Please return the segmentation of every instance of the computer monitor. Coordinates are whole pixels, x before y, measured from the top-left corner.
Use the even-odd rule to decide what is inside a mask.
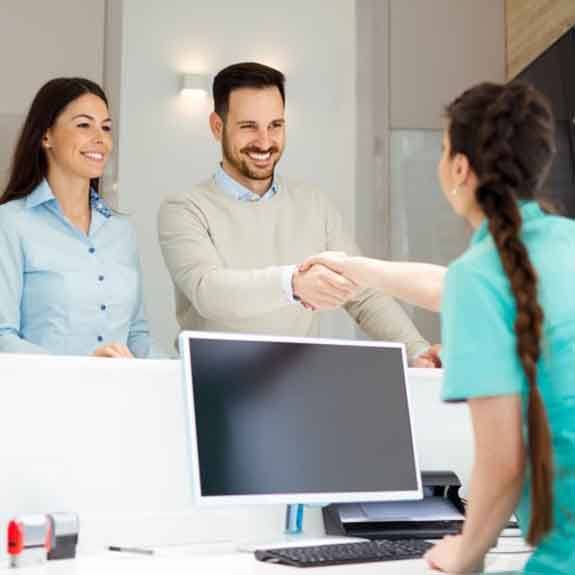
[[[187,331],[179,335],[184,367],[184,382],[194,498],[200,504],[287,503],[374,501],[418,499],[423,495],[415,446],[406,376],[406,359],[404,345],[395,343],[242,335]]]

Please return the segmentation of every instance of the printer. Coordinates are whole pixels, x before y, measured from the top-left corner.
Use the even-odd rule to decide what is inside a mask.
[[[464,504],[459,495],[460,481],[453,472],[434,471],[421,473],[424,496],[422,500],[389,502],[340,503],[328,505],[322,509],[326,534],[341,535],[375,539],[403,539],[422,538],[429,539],[440,538],[448,534],[457,534],[461,532],[464,520]]]

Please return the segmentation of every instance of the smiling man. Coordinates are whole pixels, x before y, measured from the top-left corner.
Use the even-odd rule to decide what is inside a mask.
[[[404,342],[411,362],[429,347],[398,304],[378,290],[359,290],[352,282],[319,264],[302,273],[297,266],[310,255],[327,250],[357,253],[357,248],[344,232],[341,217],[318,189],[279,177],[275,170],[284,150],[286,132],[284,77],[280,71],[257,63],[242,63],[226,67],[215,76],[213,87],[214,111],[210,116],[211,132],[221,145],[222,160],[214,175],[185,194],[168,198],[163,202],[159,216],[159,239],[165,261],[175,286],[177,319],[182,329],[260,333],[300,336],[318,336],[319,324],[318,311],[344,307],[366,333],[373,338]],[[431,365],[433,357],[428,352],[414,364]]]

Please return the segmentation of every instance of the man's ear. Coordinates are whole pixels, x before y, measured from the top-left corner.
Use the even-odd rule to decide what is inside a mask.
[[[217,141],[221,141],[223,132],[223,120],[216,112],[212,112],[209,117],[210,128],[213,134]]]

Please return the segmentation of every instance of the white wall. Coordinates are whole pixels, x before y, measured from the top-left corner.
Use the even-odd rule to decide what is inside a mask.
[[[413,0],[390,0],[389,48],[390,52],[390,168],[389,177],[390,193],[389,210],[391,226],[390,256],[394,259],[422,260],[439,264],[447,264],[462,253],[468,246],[470,230],[463,220],[455,215],[443,196],[437,180],[436,169],[441,152],[441,140],[444,121],[441,115],[445,106],[464,90],[481,81],[505,82],[505,0],[492,0],[481,2],[474,0]],[[434,341],[440,341],[440,315],[414,308],[412,318],[425,336]],[[400,33],[409,27],[410,35]]]
[[[281,173],[319,185],[341,209],[351,233],[354,219],[355,157],[355,0],[291,0],[283,3],[261,0],[193,2],[186,0],[168,0],[144,3],[139,0],[124,0],[123,29],[120,144],[118,179],[119,207],[131,213],[137,229],[145,274],[148,315],[158,342],[170,350],[176,330],[171,282],[165,269],[157,243],[156,214],[162,198],[169,193],[184,191],[213,173],[219,158],[219,148],[211,139],[207,122],[211,101],[178,95],[178,74],[185,72],[204,72],[212,75],[228,64],[245,60],[257,60],[280,68],[287,76],[288,145],[279,169]],[[331,318],[324,323],[327,334],[347,335],[352,333],[351,323]]]
[[[466,226],[453,212],[441,194],[436,174],[443,125],[442,112],[445,105],[466,88],[480,81],[504,82],[505,78],[505,25],[504,0],[478,1],[474,0],[358,0],[357,54],[358,134],[357,143],[356,236],[360,246],[370,255],[386,259],[423,261],[446,265],[466,248],[469,236]],[[439,314],[409,307],[408,312],[421,333],[431,341],[440,341]]]
[[[386,167],[387,149],[383,149],[383,140],[377,137],[379,125],[388,126],[388,93],[379,93],[375,90],[380,86],[388,87],[388,62],[387,53],[380,50],[380,43],[387,39],[379,37],[379,30],[383,28],[381,21],[386,19],[387,13],[387,0],[362,0],[356,3],[356,53],[357,59],[356,80],[357,104],[356,123],[357,138],[356,153],[356,195],[355,218],[356,241],[363,252],[370,256],[383,258],[388,255],[387,244],[387,218],[388,212],[385,200],[384,182],[387,178]]]
[[[389,27],[388,31],[390,56],[390,120],[392,129],[442,129],[442,111],[444,106],[463,90],[480,81],[504,82],[505,78],[505,0],[407,0],[387,0],[389,4]]]
[[[0,69],[2,75],[0,105],[0,186],[4,180],[4,173],[8,166],[17,133],[33,97],[42,84],[53,77],[79,75],[99,82],[102,78],[104,35],[104,13],[106,0],[51,0],[47,2],[35,0],[0,0]]]

